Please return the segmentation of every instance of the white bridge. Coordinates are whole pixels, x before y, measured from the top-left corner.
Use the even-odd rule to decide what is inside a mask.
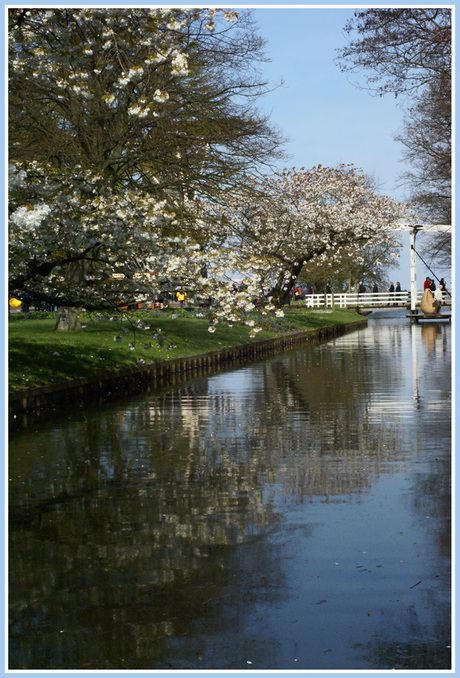
[[[452,232],[452,226],[448,224],[418,224],[401,222],[393,225],[392,231],[410,231],[410,274],[411,288],[410,292],[390,293],[354,293],[327,295],[307,295],[305,303],[307,307],[330,307],[334,305],[343,308],[349,307],[370,308],[385,308],[398,307],[410,309],[411,323],[416,323],[420,317],[417,312],[423,292],[417,291],[416,274],[416,261],[417,253],[415,248],[416,236],[419,232],[431,233],[442,232]],[[448,306],[452,305],[450,294],[444,294],[444,304]]]
[[[304,304],[308,308],[330,307],[349,308],[382,308],[397,307],[411,309],[411,292],[407,291],[400,292],[358,293],[313,294],[305,296]],[[452,306],[452,297],[446,292],[443,296],[443,305]],[[418,306],[423,294],[422,290],[416,293],[416,300],[415,305]]]
[[[411,323],[416,323],[418,320],[418,309],[419,297],[417,292],[416,279],[416,258],[417,254],[415,246],[417,233],[422,231],[429,232],[452,232],[452,228],[451,224],[405,224],[401,223],[397,225],[398,230],[410,230],[410,260],[411,282],[410,311]]]

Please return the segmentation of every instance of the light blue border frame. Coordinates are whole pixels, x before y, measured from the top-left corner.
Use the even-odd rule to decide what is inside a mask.
[[[112,675],[119,674],[126,675],[148,673],[161,678],[168,676],[196,675],[213,677],[222,674],[232,678],[236,678],[244,674],[256,673],[268,676],[272,674],[318,676],[318,678],[327,678],[339,675],[379,676],[383,678],[400,674],[407,674],[411,676],[424,676],[431,674],[456,675],[455,667],[452,671],[359,671],[355,670],[325,671],[208,671],[112,671],[108,670],[94,671],[81,671],[13,670],[9,671],[6,667],[7,657],[7,590],[6,578],[7,572],[6,560],[7,552],[6,545],[7,531],[6,527],[7,509],[7,425],[8,421],[7,398],[7,284],[6,263],[7,237],[6,233],[7,213],[6,200],[7,196],[6,179],[7,175],[6,128],[6,103],[1,109],[1,118],[3,133],[2,196],[5,216],[2,222],[2,248],[3,262],[1,283],[4,302],[4,312],[1,320],[3,357],[1,373],[3,387],[2,392],[2,401],[4,441],[4,487],[3,518],[1,532],[4,554],[1,570],[3,577],[2,599],[4,612],[1,623],[4,641],[2,648],[2,661],[0,667],[0,676],[15,674],[26,676],[41,674],[56,676],[66,676],[70,674],[76,678],[100,674]],[[206,7],[210,6],[258,8],[300,8],[304,7],[331,8],[363,8],[371,6],[430,6],[455,7],[455,3],[445,2],[370,3],[360,2],[353,3],[342,0],[335,2],[314,2],[310,3],[296,2],[281,3],[251,2],[207,3],[185,2],[80,2],[39,2],[33,0],[29,2],[3,2],[3,11],[1,15],[1,29],[2,43],[1,62],[5,95],[4,102],[6,101],[7,82],[6,73],[6,15],[8,7],[20,6],[24,7],[67,6],[104,6],[108,5],[139,6],[187,6]],[[457,382],[454,358],[454,394]],[[458,251],[455,246],[453,258]],[[452,643],[455,647],[455,636]],[[454,291],[456,289],[454,276]],[[454,612],[456,607],[454,598]],[[455,633],[455,623],[453,627]]]

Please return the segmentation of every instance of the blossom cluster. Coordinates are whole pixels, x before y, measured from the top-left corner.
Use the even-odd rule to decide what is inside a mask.
[[[109,308],[128,300],[135,303],[150,299],[158,292],[182,287],[213,300],[210,332],[218,321],[246,321],[253,334],[259,330],[248,316],[256,307],[264,314],[277,310],[266,293],[274,286],[289,290],[303,269],[312,259],[338,265],[345,252],[358,258],[374,242],[388,243],[388,255],[392,255],[392,224],[404,216],[404,207],[374,192],[361,172],[350,166],[286,170],[267,177],[241,177],[246,139],[246,130],[225,144],[223,129],[232,116],[218,118],[218,109],[207,109],[207,121],[222,127],[208,134],[200,118],[201,100],[190,113],[186,103],[195,93],[197,63],[202,63],[207,88],[213,62],[211,45],[221,44],[215,71],[233,80],[223,67],[229,30],[238,22],[238,12],[217,9],[119,8],[90,8],[26,9],[10,30],[10,72],[13,92],[25,92],[37,117],[43,109],[46,113],[40,123],[49,123],[62,154],[55,166],[41,162],[11,162],[9,176],[10,280],[41,298],[48,296],[68,305]],[[231,188],[216,185],[216,176],[232,177]],[[237,149],[239,138],[244,150],[232,165],[230,149]],[[231,281],[234,274],[245,283],[235,288]],[[239,73],[236,98],[243,97]],[[206,174],[211,175],[207,201]],[[203,47],[197,59],[194,45]]]
[[[24,278],[31,292],[60,297],[80,306],[115,306],[127,298],[140,302],[151,299],[158,292],[183,287],[200,296],[213,298],[213,317],[208,330],[214,331],[216,322],[247,322],[253,336],[259,329],[248,316],[257,307],[262,314],[276,310],[267,294],[268,288],[281,280],[285,289],[291,288],[303,266],[309,261],[339,261],[344,252],[353,252],[357,258],[363,249],[376,242],[387,242],[390,254],[394,225],[407,211],[405,207],[372,192],[361,175],[349,167],[330,170],[315,168],[308,172],[291,172],[263,179],[264,196],[248,181],[244,190],[227,196],[227,209],[211,206],[201,200],[184,201],[179,206],[137,191],[114,192],[102,176],[84,170],[66,177],[49,167],[33,163],[27,168],[10,165],[10,273],[16,279]],[[192,223],[199,224],[200,242],[193,236],[194,230],[177,232],[177,207],[187,210]],[[232,271],[245,281],[236,290],[231,280]],[[50,265],[50,274],[42,278],[40,263]],[[79,274],[75,269],[76,260],[80,263]]]
[[[237,21],[238,13],[213,9],[207,10],[147,8],[113,9],[95,8],[43,10],[30,8],[23,13],[20,26],[13,25],[9,33],[10,55],[9,63],[11,75],[32,83],[40,95],[50,96],[64,107],[75,97],[85,104],[102,99],[109,107],[124,101],[130,115],[144,118],[148,116],[157,117],[161,114],[161,105],[169,100],[168,90],[158,90],[151,98],[149,87],[152,80],[159,79],[166,83],[189,75],[189,46],[203,35],[216,30],[216,14],[225,24]],[[55,44],[65,45],[65,50],[56,52]],[[53,34],[54,42],[47,38]]]
[[[10,164],[9,270],[11,285],[22,284],[38,298],[62,299],[63,304],[92,308],[113,308],[127,299],[134,303],[151,301],[160,290],[172,291],[180,286],[206,298],[212,296],[216,322],[225,319],[233,322],[254,308],[251,298],[257,291],[256,283],[252,281],[247,290],[234,295],[228,280],[228,269],[245,270],[249,278],[249,262],[243,262],[238,253],[225,252],[214,245],[211,236],[205,248],[187,233],[178,234],[173,227],[176,217],[173,205],[137,191],[126,191],[121,195],[110,188],[104,177],[83,169],[68,176],[48,166],[32,163],[26,169],[19,165]],[[49,273],[43,275],[44,266]]]
[[[265,178],[247,177],[245,188],[228,196],[224,208],[209,205],[208,222],[226,226],[228,241],[237,249],[243,259],[249,258],[259,263],[262,279],[287,291],[291,290],[303,268],[311,262],[340,266],[344,256],[351,256],[357,260],[370,248],[379,245],[384,263],[393,259],[398,244],[394,231],[397,223],[408,217],[409,207],[374,191],[362,171],[350,165],[342,165],[335,168],[315,167],[309,170],[285,170]]]

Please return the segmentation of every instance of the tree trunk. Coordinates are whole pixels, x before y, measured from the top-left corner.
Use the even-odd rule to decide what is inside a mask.
[[[56,323],[54,329],[56,331],[77,331],[82,330],[81,317],[80,312],[76,309],[65,307],[60,307],[58,310],[58,314]]]
[[[286,299],[290,297],[290,293],[284,287],[284,286],[280,289],[278,285],[276,285],[273,291],[272,302],[276,308],[281,308],[284,303],[290,303]]]
[[[57,322],[54,328],[55,331],[82,331],[81,318],[81,313],[78,309],[67,307],[60,307],[58,310]],[[71,285],[75,283],[81,284],[84,282],[89,262],[85,261],[75,261],[68,266],[66,272],[66,279]]]
[[[286,303],[290,303],[285,299],[290,297],[289,283],[284,282],[284,278],[281,278],[275,285],[272,291],[272,302],[276,308],[280,308]]]
[[[281,308],[285,304],[290,303],[292,293],[298,278],[303,267],[303,263],[298,263],[291,266],[290,275],[288,279],[285,278],[283,274],[279,277],[277,284],[275,284],[273,292],[272,302],[277,308]]]

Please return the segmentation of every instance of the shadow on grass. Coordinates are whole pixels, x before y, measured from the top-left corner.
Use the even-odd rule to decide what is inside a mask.
[[[32,319],[27,322],[17,322],[9,324],[9,387],[13,390],[45,384],[53,384],[71,379],[93,376],[98,373],[136,365],[140,361],[151,363],[167,359],[194,355],[251,341],[248,327],[241,325],[218,324],[213,334],[208,331],[208,321],[194,317],[174,317],[166,315],[141,318],[147,330],[135,328],[131,322],[89,322],[83,332],[53,332],[54,319]],[[256,324],[263,324],[265,330],[256,335],[254,342],[288,332],[312,330],[357,320],[359,316],[348,311],[306,311],[302,309],[290,309],[284,318],[265,317],[255,318]]]
[[[38,320],[14,325],[9,331],[9,384],[11,389],[23,388],[60,382],[71,379],[93,376],[98,373],[136,365],[140,359],[146,363],[205,352],[222,347],[248,341],[249,335],[248,329],[243,327],[235,328],[219,326],[213,335],[207,331],[208,323],[203,320],[174,319],[165,317],[150,323],[148,330],[133,329],[130,323],[92,323],[82,332],[53,332],[53,324],[46,320]]]
[[[64,344],[55,340],[50,340],[47,345],[37,344],[37,342],[24,340],[19,344],[10,345],[9,356],[10,386],[18,388],[61,381],[81,377],[90,376],[94,374],[96,370],[102,370],[117,367],[113,363],[112,359],[105,356],[105,351],[92,347],[90,352],[83,351],[81,346]]]

